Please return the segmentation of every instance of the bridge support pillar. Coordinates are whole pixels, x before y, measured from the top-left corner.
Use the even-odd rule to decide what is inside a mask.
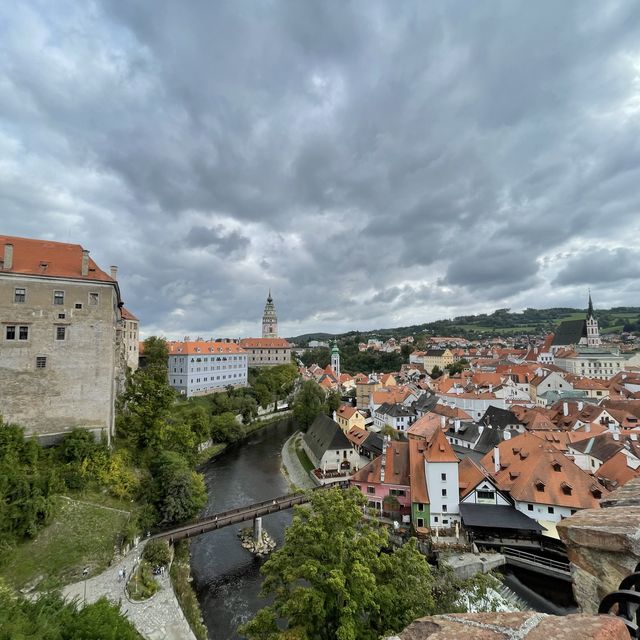
[[[253,537],[254,543],[259,544],[262,540],[262,517],[256,517],[253,522]]]

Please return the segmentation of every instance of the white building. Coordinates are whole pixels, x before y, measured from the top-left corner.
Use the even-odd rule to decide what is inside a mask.
[[[205,395],[223,389],[228,386],[246,386],[248,379],[248,357],[246,353],[238,344],[231,342],[199,341],[169,342],[168,374],[169,384],[181,394],[190,397],[198,395]]]
[[[456,521],[460,522],[459,505],[459,484],[458,467],[459,461],[441,429],[436,429],[430,439],[425,442],[424,457],[424,468],[430,503],[430,527],[451,527]]]

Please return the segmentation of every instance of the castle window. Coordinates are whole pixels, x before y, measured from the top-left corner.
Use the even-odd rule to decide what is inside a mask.
[[[99,301],[99,293],[95,292],[90,292],[89,295],[89,305],[94,306],[98,305]]]
[[[59,341],[64,341],[66,338],[66,327],[62,326],[58,326],[57,328],[56,326],[56,340]]]
[[[26,289],[24,288],[15,288],[14,293],[14,302],[19,303],[24,303],[26,298]]]
[[[75,303],[75,309],[82,309],[83,306],[82,303]]]
[[[38,356],[40,357],[36,357],[36,367],[37,369],[41,369],[46,368],[47,358],[43,356]]]
[[[63,305],[64,303],[64,291],[59,290],[55,290],[54,293],[53,301],[54,305]]]
[[[15,340],[16,338],[16,326],[14,325],[10,325],[6,327],[6,340]]]

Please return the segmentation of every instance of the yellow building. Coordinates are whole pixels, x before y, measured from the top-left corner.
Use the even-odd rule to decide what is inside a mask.
[[[340,427],[345,433],[355,426],[364,429],[365,427],[365,417],[358,409],[349,405],[343,404],[336,412],[335,420]]]
[[[423,359],[425,371],[429,374],[436,365],[440,370],[444,370],[446,366],[452,365],[454,361],[454,357],[452,352],[448,348],[443,349],[429,349],[426,351]]]

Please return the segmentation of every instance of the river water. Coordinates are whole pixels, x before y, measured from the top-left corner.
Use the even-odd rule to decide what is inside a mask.
[[[259,570],[262,563],[240,545],[237,533],[242,526],[251,526],[251,521],[202,535],[191,542],[191,566],[194,583],[210,638],[220,640],[240,638],[236,631],[239,625],[251,618],[266,602],[257,596],[262,582]],[[289,489],[286,481],[280,472],[282,446],[294,429],[288,420],[267,427],[253,435],[250,439],[227,451],[219,458],[202,468],[209,494],[205,515],[264,500],[288,493]],[[281,547],[285,528],[291,521],[292,511],[283,511],[263,517],[263,526]]]

